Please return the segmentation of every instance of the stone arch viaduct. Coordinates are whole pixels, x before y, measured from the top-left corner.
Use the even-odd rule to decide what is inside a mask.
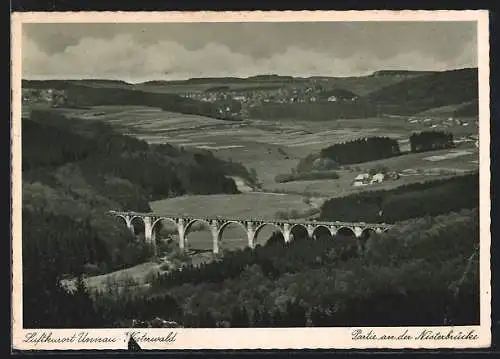
[[[342,231],[348,230],[352,232],[356,238],[360,238],[369,231],[373,231],[379,233],[389,230],[392,226],[384,223],[378,224],[343,222],[329,222],[297,220],[259,219],[252,218],[248,219],[220,217],[214,217],[206,218],[193,216],[129,212],[110,211],[108,213],[124,220],[125,224],[132,233],[135,233],[133,223],[134,219],[139,218],[144,224],[144,237],[146,242],[152,246],[156,255],[156,247],[155,228],[160,221],[164,220],[173,223],[177,229],[180,250],[184,250],[187,236],[193,224],[198,223],[203,223],[209,226],[212,236],[213,250],[214,254],[219,252],[219,243],[221,240],[224,229],[229,225],[234,223],[239,225],[246,231],[249,248],[254,248],[256,239],[259,232],[265,225],[271,225],[278,229],[283,235],[285,242],[289,242],[292,238],[292,231],[294,227],[299,226],[306,230],[309,237],[314,238],[316,231],[320,228],[324,228],[333,236]]]

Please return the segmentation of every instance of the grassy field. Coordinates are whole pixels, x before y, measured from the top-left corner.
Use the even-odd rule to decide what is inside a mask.
[[[449,175],[439,169],[458,172],[478,168],[478,158],[477,149],[471,144],[466,145],[471,153],[464,156],[436,161],[431,161],[424,159],[433,155],[446,155],[447,151],[437,151],[431,154],[411,154],[399,157],[352,166],[350,170],[340,170],[341,179],[335,180],[300,181],[280,184],[275,182],[276,175],[291,172],[300,159],[331,144],[368,136],[388,136],[399,140],[402,150],[409,150],[408,137],[412,132],[433,129],[433,125],[442,124],[444,117],[431,117],[429,121],[414,123],[410,119],[403,116],[384,116],[376,118],[342,120],[319,122],[295,121],[272,121],[250,120],[239,122],[231,122],[199,116],[166,112],[159,109],[139,106],[98,106],[88,109],[59,109],[67,114],[90,120],[105,120],[113,124],[123,132],[143,139],[151,143],[168,143],[189,148],[195,147],[209,149],[218,157],[243,163],[246,167],[255,169],[265,191],[291,192],[296,193],[312,192],[324,196],[337,196],[368,189],[351,187],[352,181],[359,172],[381,165],[397,171],[414,170],[418,173],[402,178],[398,181],[387,182],[375,186],[381,188],[391,188],[404,184]],[[269,215],[273,215],[278,210],[284,208],[280,200],[275,204],[261,203],[254,197],[241,197],[236,201],[222,201],[216,196],[211,196],[206,205],[202,203],[202,208],[214,208],[223,213],[239,213],[245,215],[251,212],[241,212],[240,202],[244,203],[243,208],[270,208]],[[466,127],[459,124],[453,124],[445,130],[452,132],[456,137],[477,134],[477,129],[472,125],[475,119],[469,119],[471,126]],[[200,197],[192,200],[181,199],[182,205],[178,207],[188,212],[199,210]],[[185,206],[189,202],[193,202],[192,206]],[[292,196],[287,202],[295,201]]]
[[[97,106],[89,109],[58,109],[68,115],[91,120],[105,120],[119,128],[122,132],[145,140],[150,143],[168,143],[189,148],[194,147],[208,149],[221,158],[243,163],[246,167],[255,169],[265,191],[306,192],[316,192],[327,196],[343,194],[365,189],[352,189],[351,182],[358,172],[378,165],[382,165],[398,171],[413,169],[421,173],[398,181],[378,185],[392,187],[403,183],[419,181],[426,178],[425,172],[437,171],[441,168],[459,171],[477,168],[477,148],[471,148],[472,154],[442,161],[429,161],[424,159],[428,154],[412,154],[390,159],[352,166],[350,171],[340,171],[341,180],[302,181],[280,184],[275,182],[276,175],[290,173],[300,159],[331,144],[368,136],[388,136],[399,140],[402,150],[408,150],[408,137],[413,132],[429,129],[442,124],[444,117],[432,117],[426,122],[413,123],[410,118],[402,116],[385,116],[378,118],[356,119],[316,122],[298,121],[272,121],[250,120],[239,122],[230,122],[201,116],[173,113],[154,108],[138,106]],[[477,134],[473,119],[465,119],[471,126],[453,123],[446,130],[452,132],[456,137]],[[261,206],[252,199],[245,205],[248,207]],[[217,199],[213,199],[218,210],[222,210]],[[437,151],[434,155],[439,155],[441,151]]]
[[[478,150],[474,145],[466,144],[457,149],[407,154],[396,157],[353,165],[338,171],[340,178],[335,180],[296,181],[285,183],[276,183],[266,186],[266,190],[287,193],[308,193],[330,197],[337,197],[368,190],[391,189],[402,185],[447,177],[471,171],[477,170],[479,166],[478,162],[479,158]],[[397,180],[390,180],[364,187],[353,187],[352,183],[358,174],[380,166],[387,167],[388,169],[400,172],[402,176]]]
[[[160,270],[160,264],[153,262],[146,262],[132,267],[117,271],[101,275],[89,277],[85,278],[85,283],[90,290],[98,290],[111,289],[120,290],[127,286],[133,286],[134,290],[137,290],[141,288],[147,289],[148,283],[152,275],[157,274]],[[74,290],[76,288],[75,283],[76,285],[75,279],[68,279],[66,280],[61,280],[63,285],[70,290]]]
[[[340,121],[332,121],[317,123],[291,121],[275,122],[252,120],[241,122],[231,122],[199,116],[166,112],[154,108],[135,106],[97,106],[89,109],[58,109],[68,115],[91,120],[104,120],[114,125],[124,133],[132,135],[152,143],[168,143],[179,146],[204,148],[213,151],[216,156],[241,162],[249,168],[255,168],[260,180],[265,184],[273,184],[276,174],[289,172],[301,158],[334,143],[371,135],[387,135],[397,138],[402,138],[408,134],[401,126],[394,126],[395,121],[405,126],[405,121],[395,120],[381,120],[377,123],[372,119],[364,119],[364,127],[358,120]]]

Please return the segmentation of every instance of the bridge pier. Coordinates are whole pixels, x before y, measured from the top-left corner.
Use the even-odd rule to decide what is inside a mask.
[[[283,235],[285,243],[286,243],[290,242],[291,238],[291,233],[290,224],[288,223],[284,223],[283,226]]]
[[[213,247],[213,252],[214,254],[218,254],[219,252],[219,242],[221,235],[220,230],[218,224],[216,220],[213,220],[210,226],[211,228],[212,239]]]
[[[247,237],[248,243],[248,247],[252,249],[255,248],[255,232],[254,223],[252,222],[247,222],[246,225]]]
[[[337,227],[333,226],[329,226],[329,228],[328,228],[333,239],[337,234],[337,229],[338,231]]]
[[[135,230],[132,221],[132,217],[130,216],[125,216],[123,217],[126,222],[126,225],[128,229],[131,233],[135,235]]]
[[[308,224],[306,228],[309,239],[314,239],[314,231],[315,229],[313,225],[312,224]]]
[[[145,241],[150,248],[151,248],[153,256],[157,256],[156,245],[156,235],[154,231],[152,226],[153,222],[153,218],[150,216],[148,216],[143,218],[144,223],[145,227]]]
[[[177,222],[177,228],[179,240],[179,247],[182,253],[185,249],[185,245],[186,243],[185,232],[184,220],[183,218],[179,218],[176,222]]]

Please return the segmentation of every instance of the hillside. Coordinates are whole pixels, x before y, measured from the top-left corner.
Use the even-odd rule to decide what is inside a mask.
[[[385,76],[406,76],[419,75],[417,76],[424,75],[434,74],[438,72],[436,71],[421,71],[401,70],[378,70],[380,71],[376,71],[370,76],[374,77]]]
[[[395,84],[384,87],[363,97],[367,101],[379,107],[381,111],[389,114],[410,115],[425,111],[434,108],[445,106],[467,103],[478,99],[478,72],[477,68],[470,68],[466,69],[453,70],[423,75],[415,78],[410,78]]]
[[[136,89],[134,85],[131,85],[124,82],[103,80],[53,80],[35,81],[23,80],[23,89],[55,89],[64,91],[64,107],[82,107],[106,105],[132,105],[157,107],[167,111],[189,114],[201,115],[209,117],[224,119],[231,119],[217,112],[218,105],[191,99],[184,98],[174,93],[168,93],[154,92],[141,89]]]
[[[240,120],[246,117],[261,119],[289,119],[315,121],[374,117],[381,114],[398,115],[435,114],[445,116],[470,117],[477,116],[478,87],[477,68],[470,68],[440,72],[420,71],[404,71],[382,70],[367,76],[349,77],[313,77],[307,78],[273,75],[260,75],[247,78],[224,77],[218,78],[196,78],[179,81],[151,81],[135,84],[112,80],[58,80],[36,81],[23,80],[23,88],[31,89],[51,88],[65,91],[66,106],[80,107],[104,105],[132,105],[156,107],[172,112],[201,115],[209,117],[230,120]],[[248,97],[242,102],[230,98],[237,93]],[[342,101],[333,103],[326,100],[333,95]],[[280,92],[279,99],[274,96]],[[294,98],[300,96],[300,101]]]
[[[479,263],[477,254],[478,234],[478,213],[475,209],[446,214],[433,219],[421,218],[400,222],[388,233],[376,236],[364,244],[357,244],[351,239],[340,236],[333,239],[321,232],[314,241],[297,238],[285,245],[282,237],[276,232],[265,245],[251,250],[234,251],[218,260],[198,267],[188,266],[182,269],[163,273],[150,279],[151,287],[136,295],[138,282],[130,282],[127,290],[111,290],[94,294],[95,309],[88,314],[99,319],[104,327],[130,327],[132,320],[150,322],[156,317],[177,322],[183,327],[196,328],[229,327],[233,328],[256,327],[394,326],[476,325],[479,320]]]
[[[49,111],[34,111],[30,117],[22,120],[23,139],[23,243],[28,254],[34,247],[29,246],[36,244],[37,252],[43,251],[45,242],[60,241],[61,248],[54,257],[60,260],[59,273],[77,273],[85,263],[101,272],[124,267],[143,261],[147,253],[134,247],[142,245],[132,240],[123,225],[104,215],[110,209],[123,210],[150,211],[149,202],[155,199],[188,194],[238,193],[237,188],[231,175],[251,179],[243,165],[221,161],[208,151],[200,150],[194,151],[182,150],[169,145],[149,145],[143,141],[116,133],[112,128],[100,122],[69,119]],[[84,246],[75,252],[72,244],[66,243],[80,238],[75,245]],[[25,260],[29,267],[30,259],[28,255]]]

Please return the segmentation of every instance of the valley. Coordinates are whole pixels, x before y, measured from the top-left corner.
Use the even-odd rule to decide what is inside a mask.
[[[173,295],[179,302],[183,296],[195,298],[204,294],[216,297],[222,283],[243,286],[226,268],[238,268],[235,274],[262,279],[270,292],[274,273],[281,273],[280,284],[291,293],[296,291],[307,297],[307,288],[286,287],[288,278],[301,276],[302,260],[310,272],[327,263],[335,274],[335,262],[344,263],[344,256],[354,256],[352,247],[319,241],[312,244],[297,243],[286,249],[273,247],[277,229],[266,225],[255,240],[262,257],[248,253],[246,233],[237,225],[229,225],[221,238],[219,256],[212,255],[212,236],[209,228],[197,225],[186,235],[187,251],[179,254],[175,227],[163,222],[156,239],[162,248],[157,259],[142,253],[141,223],[134,223],[137,249],[128,245],[124,222],[114,223],[113,231],[105,229],[108,219],[101,219],[101,214],[111,209],[129,210],[130,204],[149,208],[152,212],[205,217],[218,216],[288,219],[292,218],[342,220],[341,216],[373,215],[385,202],[390,216],[397,218],[398,200],[405,204],[400,218],[409,222],[400,225],[393,236],[412,234],[420,228],[433,228],[433,224],[412,216],[423,216],[416,193],[434,193],[455,196],[462,184],[439,184],[431,189],[413,189],[410,185],[476,173],[479,169],[478,120],[474,115],[456,116],[456,112],[475,100],[459,98],[460,104],[446,104],[452,100],[433,100],[431,108],[426,108],[422,98],[411,104],[416,112],[393,111],[377,91],[399,100],[397,91],[385,88],[426,75],[414,74],[408,77],[384,77],[382,81],[372,78],[352,82],[350,89],[365,97],[375,99],[385,106],[375,115],[362,117],[321,120],[298,116],[262,119],[250,117],[237,120],[204,115],[188,108],[183,113],[156,106],[162,99],[156,96],[153,104],[139,104],[142,100],[134,94],[132,103],[110,104],[93,104],[101,101],[97,96],[83,106],[50,106],[38,103],[23,104],[24,117],[28,117],[33,109],[44,109],[70,123],[72,119],[81,124],[108,124],[112,130],[108,137],[92,139],[101,146],[94,156],[86,157],[90,149],[76,150],[77,161],[70,150],[69,161],[56,171],[61,196],[75,196],[65,205],[78,213],[92,212],[88,225],[111,249],[99,258],[100,252],[92,249],[89,255],[99,259],[87,264],[84,283],[91,292],[122,290],[129,294],[112,294],[117,298],[129,295]],[[336,176],[329,179],[296,179],[278,181],[279,176],[296,174],[300,162],[332,145],[370,137],[389,138],[397,141],[401,154],[381,159],[341,165],[334,169]],[[411,152],[410,135],[423,131],[446,131],[453,135],[454,147],[422,152]],[[26,185],[28,208],[44,213],[43,197],[49,201],[58,198],[46,188],[54,183],[47,174],[30,171],[33,181]],[[436,210],[451,229],[456,221],[466,220],[474,224],[474,196]],[[159,83],[132,86],[120,84],[85,84],[86,89],[143,91],[147,93],[175,95],[185,93],[171,84]],[[360,175],[381,172],[382,168],[396,177],[386,176],[383,181],[354,184]],[[331,218],[327,202],[347,197],[342,208]],[[75,275],[67,270],[64,281],[67,288],[74,289],[78,287]],[[215,283],[202,281],[205,268],[214,268]],[[189,84],[188,91],[201,91],[215,84]],[[244,166],[250,175],[235,173],[229,164]],[[124,238],[121,249],[113,249],[113,236]],[[94,167],[106,172],[103,186],[96,178],[102,173],[93,173]],[[128,143],[127,137],[113,135],[113,131],[145,142]],[[57,199],[56,216],[66,216]],[[204,178],[210,171],[212,182],[205,188]],[[93,185],[99,190],[99,200],[93,198]],[[72,161],[86,164],[80,169],[71,166]],[[225,297],[227,301],[239,294],[233,291]],[[280,294],[272,292],[272,298],[279,302]],[[198,304],[189,302],[184,307],[194,308]],[[220,163],[210,157],[206,151],[224,162]],[[368,194],[373,192],[375,197],[373,205]],[[344,292],[334,284],[332,291]],[[378,266],[375,252],[372,265]],[[359,271],[365,265],[355,262]],[[211,173],[211,167],[216,165],[216,173]],[[272,267],[275,260],[282,267]],[[30,154],[36,157],[37,146]],[[169,290],[177,282],[180,287]],[[221,176],[230,182],[224,185]],[[154,145],[172,145],[161,148]],[[401,188],[399,193],[389,191]],[[183,270],[188,282],[184,283]],[[112,262],[112,270],[106,262]]]

